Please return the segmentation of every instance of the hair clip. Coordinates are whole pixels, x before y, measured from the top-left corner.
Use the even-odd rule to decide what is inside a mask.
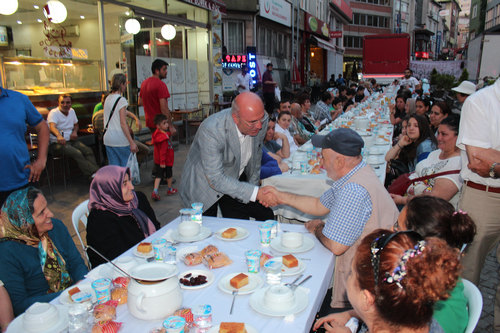
[[[465,215],[467,215],[467,212],[463,211],[460,209],[457,211],[453,212],[452,216],[454,216],[458,214]]]
[[[409,259],[421,254],[425,248],[426,242],[423,240],[417,242],[413,249],[406,250],[403,254],[399,263],[397,267],[393,271],[392,273],[385,273],[384,282],[391,284],[392,283],[396,283],[399,288],[403,288],[401,282],[407,274],[407,263]]]

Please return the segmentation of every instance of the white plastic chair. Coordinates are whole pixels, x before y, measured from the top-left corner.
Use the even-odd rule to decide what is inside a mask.
[[[79,231],[79,226],[80,220],[85,227],[86,227],[87,223],[87,219],[89,212],[88,208],[88,204],[89,200],[86,200],[81,203],[73,210],[72,217],[72,222],[74,229],[82,247],[83,251],[84,254],[87,260],[89,266],[91,269],[91,264],[88,257],[84,244]]]
[[[471,282],[465,279],[462,279],[464,286],[464,294],[468,301],[468,309],[469,317],[468,324],[466,328],[465,333],[472,333],[474,330],[479,320],[482,311],[483,303],[482,295],[479,289]]]

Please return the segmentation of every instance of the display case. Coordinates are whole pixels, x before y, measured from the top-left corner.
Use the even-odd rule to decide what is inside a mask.
[[[104,86],[101,61],[62,59],[38,59],[27,57],[0,57],[0,64],[2,87],[20,92],[28,96],[30,100],[45,118],[50,110],[58,106],[58,95],[63,94],[71,94],[72,100],[72,106],[75,111],[79,121],[80,128],[86,128],[90,124],[94,106],[101,101],[101,93],[105,90]]]
[[[61,59],[37,59],[24,57],[6,58],[0,58],[2,74],[2,85],[4,88],[18,91],[28,96],[57,95],[64,93],[94,92],[103,90],[102,73],[102,66],[100,61]]]

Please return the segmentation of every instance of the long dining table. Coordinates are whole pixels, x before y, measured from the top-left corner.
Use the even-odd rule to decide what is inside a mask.
[[[293,231],[304,232],[304,237],[310,238],[314,243],[313,248],[306,252],[293,254],[306,265],[302,279],[309,275],[313,276],[300,287],[307,295],[307,305],[304,310],[296,314],[278,317],[264,315],[254,310],[249,303],[251,295],[238,295],[235,300],[233,313],[230,314],[232,295],[221,290],[218,286],[218,282],[224,277],[232,273],[242,272],[248,274],[245,254],[246,250],[259,250],[273,256],[281,256],[288,253],[278,251],[275,246],[264,246],[260,244],[260,237],[258,227],[261,222],[233,219],[209,217],[203,217],[203,226],[209,228],[211,233],[208,238],[192,243],[180,243],[176,245],[178,253],[188,250],[200,250],[209,245],[213,245],[226,254],[233,262],[229,265],[224,267],[210,270],[214,275],[214,282],[206,287],[194,290],[188,290],[182,289],[183,298],[182,307],[192,308],[201,304],[209,304],[213,307],[212,322],[215,326],[221,322],[243,322],[250,325],[259,332],[276,332],[299,333],[308,332],[319,310],[332,278],[335,264],[335,256],[320,243],[313,235],[306,233],[305,226],[278,223],[278,238],[286,231]],[[147,321],[135,318],[130,314],[126,305],[119,305],[117,309],[117,316],[116,321],[124,323],[119,332],[149,332],[153,329],[161,327],[163,320]],[[237,241],[226,241],[216,236],[216,232],[230,227],[245,228],[248,232],[248,237]],[[180,216],[149,237],[146,241],[152,241],[159,238],[169,239],[180,223]],[[78,283],[88,285],[97,278],[106,277],[106,263],[95,268],[87,275],[86,279]],[[191,269],[209,270],[203,264],[196,266],[186,266],[183,261],[177,261],[176,265],[180,274]],[[135,246],[122,254],[118,259],[125,257],[134,257]],[[265,274],[262,270],[258,273],[252,273],[259,275],[264,282],[262,288],[267,287]],[[292,282],[297,276],[282,277],[282,282]],[[52,303],[58,303],[57,297]],[[145,262],[144,259],[137,260]]]
[[[350,127],[363,137],[365,141],[365,147],[362,154],[365,162],[371,166],[382,183],[385,181],[385,172],[387,164],[384,158],[386,153],[391,148],[393,129],[388,120],[388,108],[382,107],[388,101],[383,94],[378,99],[368,102],[358,110],[345,113],[339,118],[324,128],[319,134],[324,135],[339,127]],[[319,197],[327,190],[331,187],[333,180],[328,177],[326,170],[322,169],[319,174],[312,174],[309,172],[302,172],[293,165],[298,155],[305,155],[307,151],[312,149],[312,144],[310,140],[296,150],[289,158],[285,160],[290,166],[290,170],[280,175],[276,175],[262,180],[262,186],[270,185],[281,191],[310,196]],[[281,220],[292,220],[302,222],[306,222],[312,219],[319,218],[326,218],[326,216],[316,216],[304,213],[292,207],[284,205],[279,205],[272,208],[276,216]],[[369,132],[356,126],[355,117],[362,117],[367,119],[376,127],[371,127]],[[391,129],[379,135],[373,135],[372,131],[378,127],[386,127]],[[374,137],[370,143],[366,138],[369,134],[375,137],[383,136],[378,142]],[[371,154],[376,160],[374,164],[370,158]],[[312,169],[309,165],[307,169]],[[372,154],[375,150],[376,154]]]

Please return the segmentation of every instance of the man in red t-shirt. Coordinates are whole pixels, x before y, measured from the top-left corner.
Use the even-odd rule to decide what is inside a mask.
[[[164,61],[160,59],[155,59],[152,64],[152,76],[142,82],[140,89],[140,102],[144,106],[146,125],[151,131],[152,134],[156,129],[154,122],[155,115],[162,113],[167,117],[170,129],[174,128],[173,127],[167,100],[170,96],[167,86],[162,80],[166,78],[168,64]]]

